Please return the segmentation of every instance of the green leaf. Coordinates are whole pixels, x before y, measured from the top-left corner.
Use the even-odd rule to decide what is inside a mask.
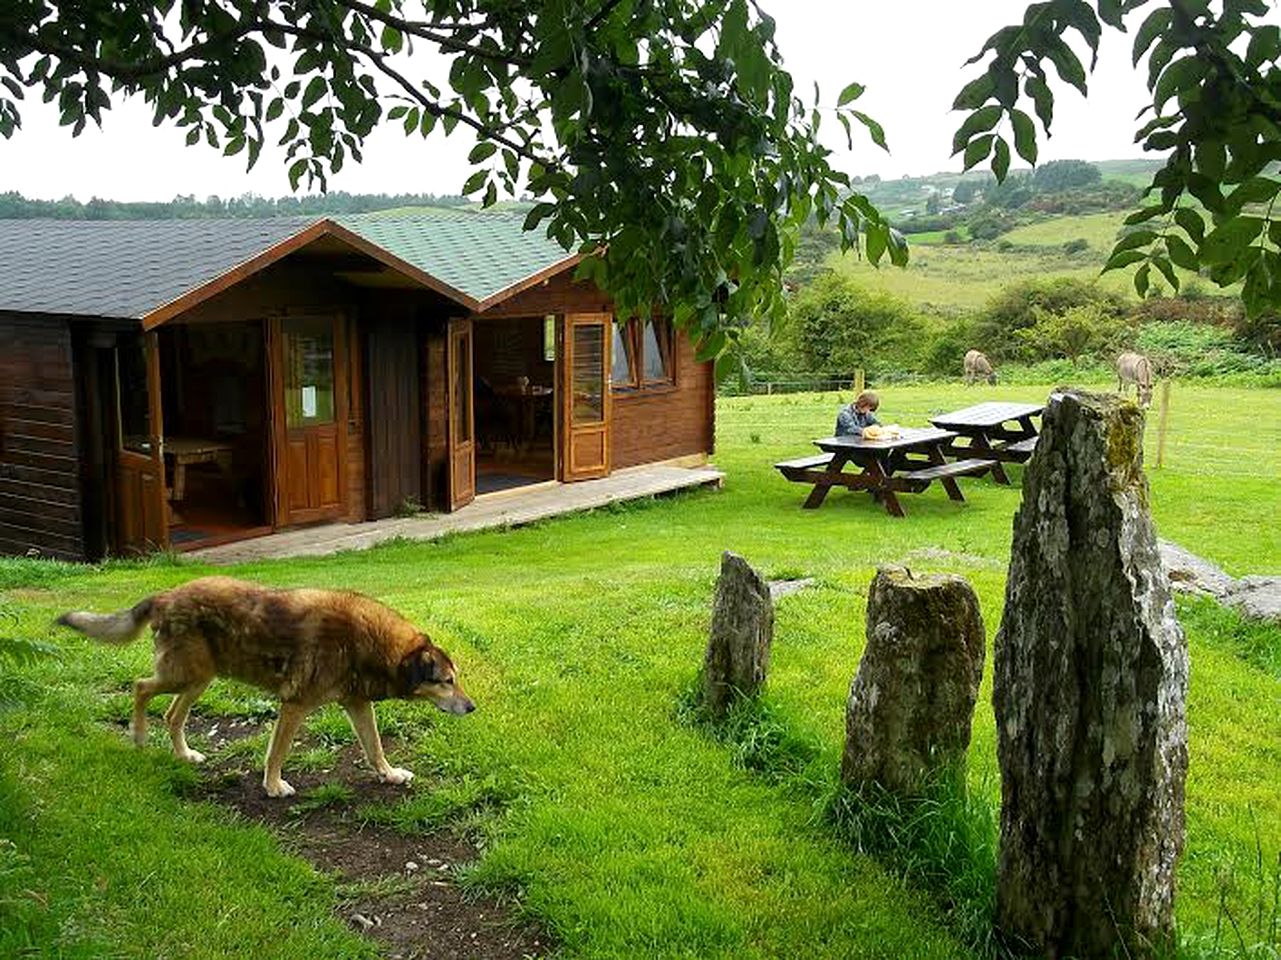
[[[1132,64],[1136,67],[1153,42],[1170,27],[1173,15],[1172,9],[1167,6],[1162,6],[1149,15],[1141,25],[1136,33],[1132,53]]]
[[[1009,147],[1006,141],[999,136],[994,140],[993,156],[991,168],[998,182],[1003,182],[1008,172],[1011,157]]]
[[[488,178],[489,174],[488,170],[482,169],[473,172],[466,181],[462,189],[462,195],[469,195],[480,189],[485,183]]]
[[[272,100],[269,105],[266,112],[265,118],[267,122],[272,122],[281,116],[284,108],[284,104],[281,98],[277,97]]]
[[[1049,58],[1054,65],[1061,79],[1073,86],[1085,96],[1087,91],[1085,70],[1078,57],[1061,37],[1052,34],[1046,41],[1046,52]]]
[[[470,152],[468,156],[468,161],[473,164],[480,163],[492,156],[497,152],[497,145],[489,141],[482,141],[475,146]]]
[[[1229,263],[1238,259],[1260,235],[1265,222],[1260,218],[1248,217],[1235,217],[1225,221],[1208,234],[1200,245],[1199,255],[1202,263],[1213,266]]]
[[[1194,151],[1197,170],[1209,178],[1217,181],[1222,179],[1226,166],[1226,150],[1223,142],[1215,139],[1203,139],[1196,143]]]
[[[987,157],[991,151],[995,138],[995,134],[985,134],[972,140],[966,148],[963,157],[963,169],[968,170]]]
[[[1176,273],[1170,261],[1167,257],[1159,255],[1154,255],[1151,259],[1151,263],[1160,271],[1170,285],[1173,291],[1177,293],[1180,287],[1180,283]]]
[[[888,226],[882,223],[868,224],[865,234],[865,252],[868,259],[872,264],[877,264],[885,252],[889,238],[888,234],[889,230]]]
[[[868,130],[869,135],[873,142],[888,152],[888,147],[884,131],[882,125],[866,114],[857,110],[850,110],[851,114]]]
[[[1146,297],[1149,287],[1150,264],[1144,263],[1136,272],[1134,278],[1134,287],[1138,295],[1141,299]]]
[[[1141,223],[1148,221],[1165,212],[1165,208],[1163,204],[1158,204],[1142,208],[1127,216],[1123,221],[1124,225],[1129,226]]]
[[[1170,259],[1179,267],[1192,272],[1198,272],[1200,265],[1193,249],[1181,238],[1174,234],[1167,234],[1164,239]]]
[[[1143,229],[1130,232],[1121,238],[1113,248],[1113,254],[1147,246],[1156,240],[1158,235],[1154,230]]]
[[[1032,165],[1036,163],[1038,152],[1038,148],[1034,123],[1030,116],[1018,109],[1012,109],[1010,114],[1014,135],[1016,151],[1020,157]]]
[[[846,86],[840,93],[837,104],[838,108],[843,106],[857,99],[863,94],[865,87],[857,82],[853,82]]]
[[[1172,63],[1161,73],[1154,92],[1153,105],[1159,113],[1169,99],[1186,91],[1195,90],[1199,87],[1206,70],[1205,62],[1198,55],[1192,55],[1180,59]]]
[[[523,229],[526,231],[531,231],[537,228],[541,221],[551,214],[555,209],[555,205],[551,203],[543,202],[535,205],[528,213],[524,221]]]
[[[1107,272],[1111,270],[1123,268],[1132,264],[1146,259],[1146,253],[1136,250],[1126,250],[1112,254],[1104,267],[1102,272]]]
[[[304,92],[301,105],[303,110],[307,110],[323,96],[328,88],[326,80],[323,76],[317,75],[312,78],[308,83]]]
[[[1241,210],[1246,205],[1265,202],[1273,200],[1281,187],[1281,182],[1264,176],[1256,176],[1250,178],[1238,186],[1225,198],[1224,205],[1225,210],[1230,213],[1235,213]]]
[[[954,155],[963,151],[970,140],[978,133],[990,130],[999,122],[1004,112],[1001,106],[994,103],[979,109],[970,114],[954,134],[952,146]]]
[[[1174,212],[1174,218],[1177,224],[1188,233],[1191,238],[1198,246],[1204,241],[1204,220],[1197,211],[1189,207],[1179,207]]]
[[[1281,55],[1281,28],[1276,25],[1268,25],[1256,27],[1247,49],[1245,60],[1248,67],[1254,70],[1266,62],[1275,62]]]
[[[952,106],[954,110],[970,110],[980,107],[994,91],[995,87],[994,79],[990,73],[986,73],[965,85],[955,99]]]
[[[1025,81],[1024,86],[1025,92],[1033,99],[1035,111],[1048,135],[1053,116],[1053,95],[1047,83],[1041,77],[1029,76]]]

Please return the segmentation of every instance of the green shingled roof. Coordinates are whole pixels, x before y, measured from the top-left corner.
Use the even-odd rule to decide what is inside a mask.
[[[573,256],[539,231],[524,232],[522,214],[440,210],[421,213],[382,215],[375,214],[335,217],[334,221],[403,260],[480,302]]]

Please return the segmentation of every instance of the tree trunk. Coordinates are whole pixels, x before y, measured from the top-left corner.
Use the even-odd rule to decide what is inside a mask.
[[[1184,787],[1188,758],[1185,707],[1188,673],[1186,644],[1175,614],[1148,509],[1148,489],[1142,469],[1142,413],[1134,404],[1111,395],[1065,392],[1052,395],[1043,419],[1043,432],[1024,476],[1023,501],[1016,518],[1003,621],[995,641],[994,694],[1003,795],[997,920],[1006,933],[1051,957],[1151,956],[1172,943],[1175,864],[1182,847]]]
[[[767,678],[774,616],[769,586],[742,557],[725,550],[717,586],[704,672],[704,703],[714,716],[722,717],[737,697],[754,697]]]
[[[963,771],[985,654],[985,636],[977,596],[963,577],[948,575],[914,577],[907,569],[885,566],[878,571],[869,593],[866,623],[867,643],[849,694],[846,717],[847,737],[842,762],[842,779],[852,788],[871,782],[907,797],[919,793],[932,779]]]

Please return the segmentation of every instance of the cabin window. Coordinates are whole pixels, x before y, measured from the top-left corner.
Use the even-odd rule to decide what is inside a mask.
[[[119,442],[122,449],[148,455],[152,453],[152,431],[150,413],[146,354],[142,335],[120,337],[115,351]]]
[[[331,423],[335,420],[335,400],[333,322],[327,318],[287,319],[283,325],[285,368],[285,401],[287,426],[291,428]]]
[[[592,323],[573,326],[571,385],[573,401],[571,421],[575,424],[599,423],[604,420],[604,398],[603,365],[606,329],[605,324]]]
[[[635,320],[624,323],[616,323],[614,329],[612,368],[612,385],[615,391],[622,392],[665,388],[674,385],[674,331],[670,320],[663,318],[649,318],[643,321]]]

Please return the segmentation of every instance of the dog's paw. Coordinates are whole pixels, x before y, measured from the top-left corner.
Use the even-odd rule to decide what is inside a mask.
[[[295,789],[287,782],[282,779],[275,782],[275,784],[264,781],[264,789],[269,797],[278,798],[284,798],[292,796],[296,793]]]
[[[136,747],[145,747],[147,740],[147,731],[146,727],[139,729],[131,723],[128,728],[128,735]]]
[[[378,775],[381,781],[395,785],[401,785],[407,783],[412,780],[414,775],[409,769],[390,767]]]
[[[189,748],[184,752],[175,753],[178,759],[195,764],[200,764],[206,762],[206,756],[199,752]]]

